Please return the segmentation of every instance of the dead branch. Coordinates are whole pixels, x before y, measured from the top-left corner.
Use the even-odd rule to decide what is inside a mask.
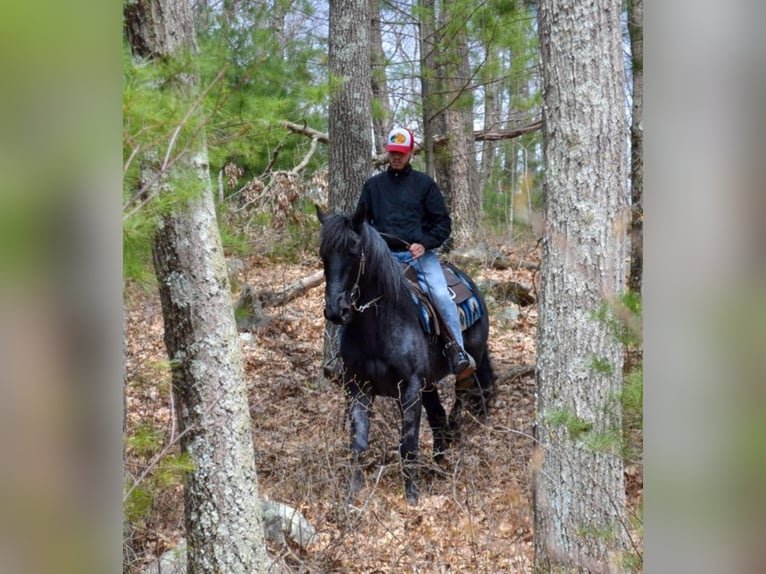
[[[528,376],[534,376],[536,372],[536,364],[526,364],[524,365],[516,365],[511,367],[506,374],[507,380],[511,381],[520,378]]]
[[[498,299],[511,301],[522,307],[532,305],[537,301],[530,286],[514,281],[507,281],[494,284],[490,287],[489,292],[492,296]]]
[[[521,127],[487,131],[481,130],[474,131],[473,136],[475,141],[494,141],[512,139],[537,130],[541,129],[542,125],[542,120],[538,120],[530,124]],[[308,127],[305,124],[301,125],[291,122],[285,121],[281,123],[283,127],[293,132],[316,140],[325,144],[329,144],[329,136],[326,134]],[[373,167],[379,167],[383,165],[387,162],[387,157],[384,153],[373,158]],[[437,135],[433,137],[435,146],[445,145],[449,138],[447,135]],[[421,152],[421,146],[416,145],[414,151],[415,156]]]
[[[263,310],[267,308],[283,306],[306,292],[310,289],[321,284],[324,279],[324,274],[321,270],[292,284],[279,291],[269,291],[265,290],[255,291],[249,286],[245,286],[234,306],[236,320],[239,330],[247,330],[255,328],[270,320]]]
[[[312,138],[316,137],[320,143],[329,144],[329,139],[328,135],[303,125],[296,124],[292,122],[286,121],[282,123],[283,127],[295,133]]]
[[[306,155],[300,163],[291,170],[291,172],[297,175],[304,169],[309,162],[316,150],[318,139],[316,136],[311,138],[311,143],[310,148]]]

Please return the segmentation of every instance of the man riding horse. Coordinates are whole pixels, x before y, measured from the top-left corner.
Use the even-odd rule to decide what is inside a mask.
[[[436,182],[428,175],[412,168],[410,164],[414,148],[414,139],[411,131],[405,128],[395,128],[389,133],[386,147],[389,163],[387,171],[374,175],[366,181],[356,207],[366,207],[367,220],[385,239],[394,257],[415,270],[421,289],[430,296],[433,303],[443,320],[442,329],[446,344],[443,351],[449,360],[452,372],[462,379],[470,375],[477,368],[474,358],[465,351],[458,309],[452,299],[435,250],[449,238],[451,231],[451,218],[442,193]]]

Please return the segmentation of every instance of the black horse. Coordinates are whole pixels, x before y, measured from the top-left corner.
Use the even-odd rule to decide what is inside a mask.
[[[350,215],[325,213],[317,206],[317,214],[321,224],[320,250],[325,276],[325,318],[341,326],[340,355],[343,364],[342,383],[346,392],[351,438],[352,472],[349,490],[350,501],[356,497],[364,481],[360,458],[368,447],[369,417],[374,396],[396,397],[402,414],[402,429],[399,449],[403,465],[406,498],[410,504],[417,504],[416,465],[422,406],[425,408],[434,439],[433,452],[435,460],[440,460],[449,443],[457,437],[460,411],[464,406],[476,416],[485,415],[487,402],[493,394],[495,378],[487,349],[489,325],[486,305],[474,283],[468,280],[479,301],[480,318],[464,332],[465,349],[476,359],[477,369],[473,376],[456,384],[456,399],[448,421],[435,384],[449,374],[449,364],[442,352],[442,343],[424,330],[420,308],[415,303],[401,264],[392,257],[387,244],[376,230],[366,222],[363,207]]]

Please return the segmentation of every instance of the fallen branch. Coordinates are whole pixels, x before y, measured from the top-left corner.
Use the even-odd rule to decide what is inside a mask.
[[[255,291],[249,286],[245,286],[234,306],[237,325],[240,330],[247,330],[257,327],[269,319],[264,312],[265,308],[282,306],[302,295],[310,289],[321,284],[324,279],[324,274],[321,270],[296,282],[279,291]]]
[[[511,381],[527,376],[534,376],[536,372],[536,364],[528,364],[526,365],[518,365],[512,366],[509,370],[507,374],[507,380]]]

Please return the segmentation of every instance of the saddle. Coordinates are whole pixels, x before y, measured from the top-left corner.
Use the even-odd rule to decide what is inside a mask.
[[[446,263],[441,263],[441,268],[448,286],[453,301],[458,307],[461,326],[461,330],[465,331],[479,319],[482,315],[481,305],[476,293],[472,289],[467,277]],[[409,265],[403,263],[404,273],[408,281],[413,300],[420,310],[421,325],[426,333],[438,336],[442,336],[444,321],[438,310],[433,304],[428,294],[423,291],[417,279],[416,271]]]

